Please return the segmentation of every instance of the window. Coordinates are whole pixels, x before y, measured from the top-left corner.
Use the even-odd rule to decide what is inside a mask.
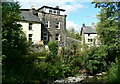
[[[50,8],[49,13],[52,13],[52,10]]]
[[[45,22],[46,28],[49,28],[49,21],[47,21]]]
[[[92,39],[88,39],[88,42],[92,42],[94,40]]]
[[[48,40],[48,34],[44,32],[43,35],[43,40],[46,41]]]
[[[29,34],[29,41],[32,41],[32,35],[34,34]]]
[[[56,10],[55,10],[52,12],[56,14]]]
[[[29,30],[32,30],[32,23],[29,23]]]
[[[55,40],[58,41],[60,41],[60,34],[56,34]]]
[[[56,22],[55,28],[56,27],[58,29],[60,29],[60,22]]]
[[[57,11],[57,14],[60,15],[60,11]]]

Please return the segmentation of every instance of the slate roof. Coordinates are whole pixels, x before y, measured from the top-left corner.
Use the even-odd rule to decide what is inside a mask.
[[[38,22],[40,22],[39,18],[35,15],[30,14],[29,11],[22,11],[20,14],[21,18],[25,21]]]
[[[94,34],[98,33],[97,32],[95,28],[91,26],[84,26],[86,27],[82,27],[82,29],[85,35],[86,34],[90,34],[88,33]]]

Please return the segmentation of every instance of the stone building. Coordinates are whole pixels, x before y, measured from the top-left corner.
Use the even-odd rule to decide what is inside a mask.
[[[63,9],[59,9],[59,8],[57,5],[55,8],[47,6],[44,6],[40,8],[36,11],[38,11],[38,15],[39,19],[43,22],[42,27],[42,39],[44,42],[44,44],[46,44],[50,41],[55,40],[59,42],[61,44],[65,43],[64,42],[64,38],[66,27],[66,19],[65,10]]]
[[[37,28],[33,28],[33,31],[36,33],[33,33],[39,36],[35,38],[39,40],[39,41],[43,41],[43,42],[46,46],[48,42],[51,41],[57,41],[60,43],[58,44],[63,44],[65,40],[66,23],[66,16],[65,11],[64,9],[60,9],[59,6],[54,7],[56,8],[47,6],[43,6],[40,8],[36,10],[33,6],[31,9],[21,9],[21,14],[19,14],[23,17],[25,17],[25,20],[29,20],[26,22],[28,22],[27,25],[29,24],[29,25],[33,24],[34,26],[33,22],[36,22],[41,24],[41,28],[40,25],[38,26],[35,27]],[[29,32],[31,31],[28,26],[24,26],[26,25],[22,23],[23,27],[24,27],[23,30],[23,31],[26,30]],[[29,33],[25,32],[27,36],[27,38],[29,38],[28,34]],[[39,29],[38,31],[34,31],[34,29],[37,30],[35,29]],[[32,21],[32,20],[36,20],[37,21]],[[33,25],[32,27],[34,27]],[[32,41],[34,41],[33,39]],[[38,32],[39,31],[41,32]]]
[[[87,26],[83,23],[81,30],[81,39],[82,37],[81,43],[84,44],[82,43],[88,44],[89,47],[95,45],[97,45],[98,42],[97,37],[98,36],[97,33],[95,26],[95,23],[93,21],[92,26]]]
[[[21,11],[22,11],[20,15],[22,19],[20,22],[17,22],[22,25],[23,31],[26,35],[28,41],[30,41],[34,42],[35,43],[33,44],[38,43],[41,41],[41,25],[42,23],[37,16],[32,13],[31,10],[27,9],[21,9]]]

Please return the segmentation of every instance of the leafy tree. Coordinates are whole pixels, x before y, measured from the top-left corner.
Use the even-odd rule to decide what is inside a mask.
[[[76,38],[77,40],[81,40],[81,35],[78,33],[76,33]]]
[[[2,48],[3,59],[2,64],[3,62],[3,82],[9,82],[22,81],[25,75],[24,76],[25,72],[24,69],[25,67],[23,59],[24,60],[25,60],[24,57],[25,53],[26,55],[28,51],[29,46],[28,48],[29,45],[26,40],[25,34],[22,31],[21,25],[16,23],[19,21],[21,21],[21,18],[19,14],[20,14],[20,9],[19,9],[20,7],[18,2],[3,2],[2,5],[2,46],[3,50]]]
[[[91,3],[95,3],[95,8],[101,8],[101,11],[99,15],[98,16],[98,17],[100,21],[98,24],[98,26],[97,31],[100,37],[101,42],[102,44],[107,46],[107,50],[108,56],[107,54],[108,61],[115,61],[116,56],[118,59],[118,63],[119,65],[120,63],[120,2],[119,0],[116,2],[95,2],[95,1]],[[119,72],[120,70],[120,65],[118,66]],[[120,80],[120,73],[118,73],[119,74],[118,76]]]
[[[119,11],[120,7],[119,8],[120,4],[119,2],[112,3],[108,2],[98,3],[96,1],[95,6],[96,7],[101,8],[100,15],[99,13],[98,17],[100,21],[98,22],[97,29],[98,34],[102,44],[106,45],[107,46],[108,46],[107,50],[108,49],[107,53],[108,51],[108,60],[110,61],[114,61],[114,60],[118,55],[119,57],[119,48],[118,48],[120,40],[119,41],[119,37],[118,39],[120,32],[119,34],[120,27],[120,23],[119,25],[120,21],[119,16],[120,9]]]
[[[69,37],[79,40],[81,40],[81,36],[80,33],[75,33],[73,26],[70,30],[66,30],[66,34],[68,38]]]

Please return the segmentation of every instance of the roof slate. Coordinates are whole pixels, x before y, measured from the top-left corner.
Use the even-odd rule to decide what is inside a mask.
[[[91,26],[86,26],[84,27],[83,28],[83,32],[86,33],[95,33],[96,35],[97,32],[95,28]]]
[[[25,12],[26,11],[22,11],[20,14],[21,18],[25,21],[40,22],[39,18],[35,15],[30,14],[29,11]]]

